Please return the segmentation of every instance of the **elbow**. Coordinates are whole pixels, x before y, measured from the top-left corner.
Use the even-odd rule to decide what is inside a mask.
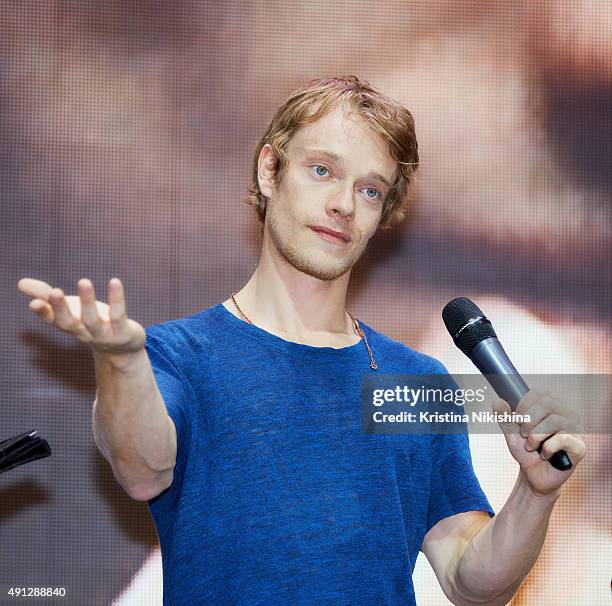
[[[133,500],[141,502],[147,502],[152,499],[155,498],[156,494],[150,492],[140,491],[139,490],[131,491],[124,489],[128,496]]]
[[[507,606],[510,601],[512,600],[513,596],[507,598],[497,599],[488,599],[484,601],[477,600],[479,601],[469,600],[471,601],[459,600],[460,601],[451,600],[455,606]]]
[[[129,497],[134,500],[144,502],[148,501],[156,497],[166,490],[171,486],[173,479],[173,470],[169,470],[169,472],[162,475],[154,481],[142,482],[125,482],[117,477],[117,481]]]
[[[476,597],[465,592],[455,592],[447,595],[447,596],[454,606],[506,606],[512,599],[518,590],[509,591],[507,589],[502,592],[497,592],[485,597]]]
[[[448,598],[454,606],[506,606],[518,591],[518,587],[506,588],[502,590],[491,588],[485,591],[482,587],[478,594],[480,595],[475,595],[473,589],[463,584],[458,572],[449,588],[448,592],[445,592]]]
[[[146,502],[150,500],[156,496],[153,491],[142,488],[130,488],[122,486],[123,489],[129,497],[133,500],[142,502]]]

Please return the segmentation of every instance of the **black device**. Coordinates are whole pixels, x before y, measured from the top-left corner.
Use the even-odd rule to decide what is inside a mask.
[[[15,467],[38,459],[47,457],[51,455],[51,450],[47,441],[37,435],[37,431],[33,430],[0,442],[0,473],[5,472]]]

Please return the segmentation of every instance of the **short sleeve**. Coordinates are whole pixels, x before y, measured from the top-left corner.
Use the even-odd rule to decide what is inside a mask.
[[[431,449],[431,484],[426,533],[441,519],[460,513],[474,510],[485,511],[492,518],[495,514],[476,477],[473,467],[469,445],[469,438],[467,432],[451,434],[437,434],[432,436]]]
[[[181,482],[184,475],[186,460],[186,453],[191,435],[191,422],[189,388],[185,378],[170,357],[158,339],[147,332],[145,347],[151,364],[155,379],[168,413],[176,428],[177,438],[177,452],[174,473],[173,486]]]
[[[482,489],[474,470],[470,450],[468,428],[466,423],[461,423],[462,432],[431,434],[431,457],[430,496],[428,509],[426,533],[441,519],[469,511],[486,511],[492,518],[495,513]],[[442,383],[445,387],[457,390],[459,387],[444,365],[433,358],[434,373],[439,376]]]

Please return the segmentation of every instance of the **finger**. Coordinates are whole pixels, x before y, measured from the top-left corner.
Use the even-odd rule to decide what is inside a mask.
[[[493,411],[500,414],[505,413],[511,413],[512,410],[509,404],[505,400],[501,399],[497,399],[492,403],[492,407]]]
[[[543,460],[547,460],[560,450],[564,450],[570,457],[571,463],[576,463],[580,461],[584,458],[586,451],[586,446],[583,440],[573,434],[565,433],[558,433],[553,436],[544,442],[540,455]]]
[[[573,434],[579,432],[580,428],[569,419],[565,417],[555,414],[549,414],[546,418],[533,428],[527,438],[525,449],[530,451],[537,449],[542,442],[554,434],[561,432]]]
[[[520,402],[516,409],[517,414],[527,414],[531,416],[533,407],[539,407],[548,410],[549,413],[558,414],[567,417],[577,423],[579,422],[578,414],[575,408],[571,407],[566,403],[560,400],[556,397],[546,392],[537,391],[539,392],[529,392],[525,398]]]
[[[79,295],[81,302],[81,321],[90,334],[95,337],[101,332],[101,320],[97,311],[95,291],[93,285],[89,279],[80,279],[77,285]]]
[[[58,288],[53,288],[49,295],[49,301],[52,307],[55,317],[55,325],[59,328],[68,332],[74,331],[79,322],[71,313],[66,301],[65,296],[62,290]]]
[[[49,295],[53,289],[48,283],[38,280],[30,278],[23,278],[18,282],[17,286],[20,291],[32,297],[41,299],[44,301],[48,301]]]
[[[78,318],[73,316],[67,303],[63,291],[58,288],[54,288],[50,293],[49,298],[55,317],[55,326],[73,335],[86,344],[92,340],[92,336]]]
[[[50,304],[40,299],[32,299],[29,304],[29,308],[40,317],[43,321],[47,323],[52,324],[54,320],[54,314],[52,308]]]
[[[109,312],[111,324],[114,333],[116,334],[126,328],[127,319],[127,315],[124,291],[122,283],[118,278],[112,278],[109,282],[108,288],[109,300]]]
[[[534,428],[540,423],[549,415],[551,414],[548,409],[535,403],[525,414],[529,417],[529,421],[520,422],[520,434],[523,438],[527,438]]]
[[[537,404],[541,400],[547,396],[538,390],[530,390],[520,401],[518,405],[516,406],[515,411],[518,414],[528,414],[529,409]]]
[[[512,414],[512,410],[510,406],[507,402],[502,399],[496,399],[492,404],[492,411],[499,415],[508,415]],[[518,431],[518,423],[508,421],[508,422],[499,420],[498,422],[503,432],[510,431],[514,432]]]

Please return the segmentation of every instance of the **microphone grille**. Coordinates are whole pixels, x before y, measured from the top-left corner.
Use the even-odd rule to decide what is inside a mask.
[[[464,354],[468,355],[473,347],[485,339],[497,336],[490,322],[479,307],[467,297],[459,297],[450,301],[444,308],[442,312],[442,317],[447,329],[452,337],[457,346]]]

